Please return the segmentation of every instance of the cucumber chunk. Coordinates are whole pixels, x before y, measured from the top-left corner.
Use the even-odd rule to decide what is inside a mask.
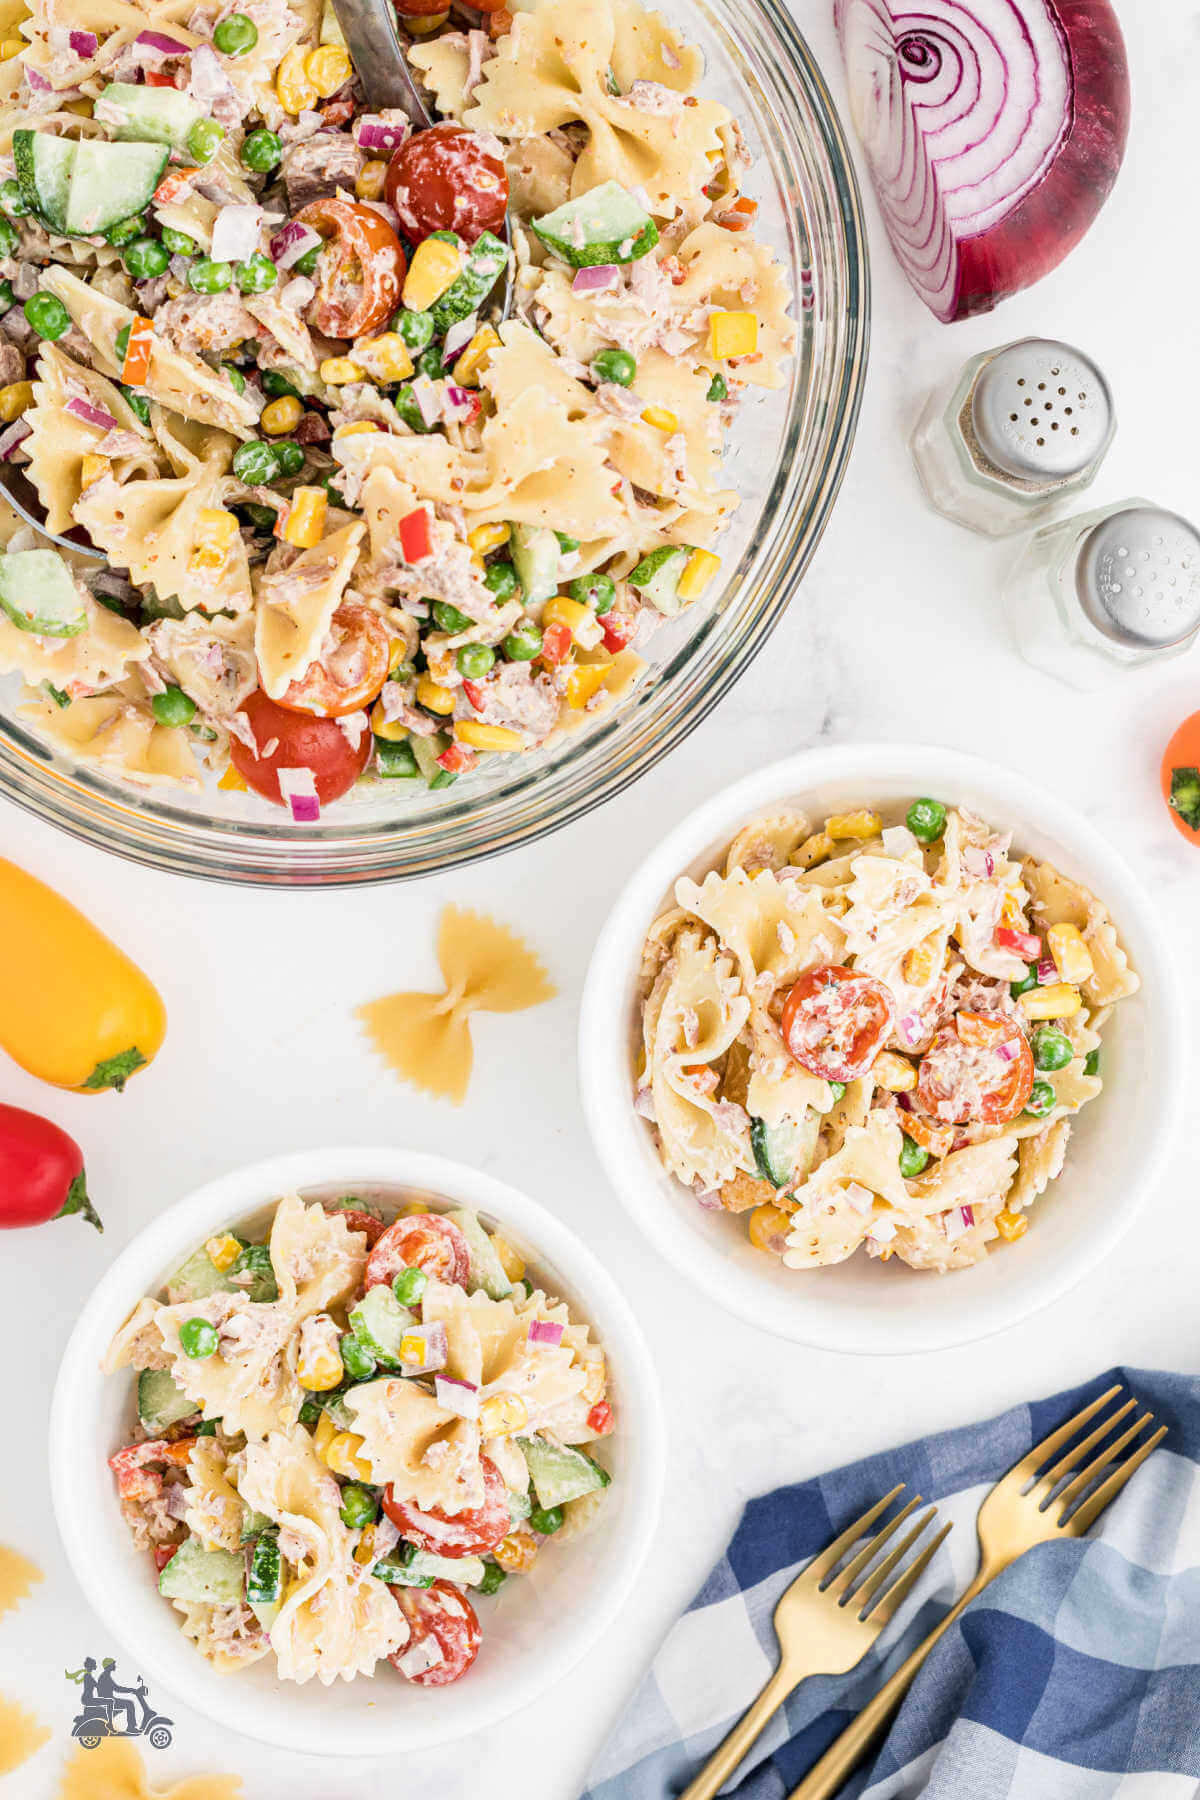
[[[547,247],[574,267],[632,262],[648,253],[658,243],[659,233],[651,217],[617,181],[608,181],[569,201],[552,212],[532,221],[533,230]]]
[[[56,552],[45,548],[0,554],[0,608],[18,629],[43,636],[62,638],[79,635],[87,627],[87,614],[84,602],[65,562]]]
[[[507,245],[491,233],[484,231],[470,250],[465,264],[453,283],[430,308],[436,335],[441,337],[452,326],[474,313],[491,292],[508,266],[509,252]]]
[[[80,140],[72,171],[64,226],[71,235],[91,235],[104,232],[121,221],[143,211],[149,205],[170,155],[166,144],[139,142],[112,142],[96,139]],[[165,93],[169,90],[149,89],[149,93]]]
[[[264,1632],[269,1634],[282,1610],[283,1601],[281,1597],[273,1603],[247,1602]]]
[[[174,1554],[159,1575],[159,1593],[165,1597],[198,1603],[229,1604],[243,1600],[245,1584],[244,1557],[224,1550],[206,1550],[198,1538],[189,1537]]]
[[[540,1507],[548,1509],[609,1485],[611,1477],[599,1464],[579,1450],[552,1444],[539,1437],[518,1437],[516,1441],[525,1458]]]
[[[68,192],[78,146],[77,141],[58,137],[48,132],[21,129],[13,132],[13,151],[16,176],[24,200],[52,231],[65,235]]]
[[[138,1375],[137,1404],[139,1416],[151,1437],[158,1437],[168,1427],[200,1411],[196,1403],[183,1393],[168,1371],[162,1370],[143,1370]]]
[[[455,1560],[417,1549],[405,1565],[405,1573],[409,1579],[398,1585],[425,1584],[426,1580],[445,1579],[462,1586],[477,1586],[483,1579],[485,1566],[481,1557],[469,1555]]]
[[[467,1282],[468,1291],[482,1290],[493,1300],[505,1300],[512,1292],[512,1285],[487,1234],[475,1213],[466,1209],[451,1211],[447,1216],[462,1232],[467,1242],[470,1254],[470,1265]]]
[[[253,1544],[246,1581],[246,1598],[248,1602],[268,1605],[281,1600],[283,1589],[283,1563],[279,1547],[278,1530],[272,1527],[258,1535]]]
[[[126,83],[111,83],[103,91],[97,104],[104,109],[101,115],[114,121],[116,140],[160,143],[180,151],[187,151],[189,133],[198,120],[206,116],[202,107],[186,93],[172,87],[151,87]]]
[[[661,613],[670,616],[680,612],[682,604],[678,596],[678,586],[691,553],[690,546],[663,546],[644,556],[626,579]]]
[[[549,528],[516,523],[512,529],[510,552],[513,564],[521,583],[526,606],[538,604],[556,595],[558,591],[562,554],[555,532]]]
[[[351,1329],[364,1347],[380,1362],[392,1367],[400,1367],[400,1345],[405,1332],[415,1321],[414,1314],[399,1303],[390,1287],[381,1283],[369,1289],[365,1296],[350,1310],[349,1321]]]
[[[803,1132],[790,1120],[771,1127],[758,1117],[751,1120],[751,1142],[759,1175],[777,1189],[785,1188],[793,1179],[796,1163],[803,1141]]]
[[[243,1503],[243,1517],[240,1538],[241,1544],[247,1544],[260,1536],[264,1532],[272,1529],[273,1522],[268,1516],[258,1512]]]
[[[185,1262],[167,1282],[168,1299],[172,1304],[206,1298],[215,1293],[235,1291],[234,1286],[215,1266],[202,1245]]]

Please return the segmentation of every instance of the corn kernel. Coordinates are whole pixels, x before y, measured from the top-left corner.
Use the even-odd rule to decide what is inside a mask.
[[[884,1051],[877,1058],[870,1072],[876,1083],[887,1091],[895,1093],[912,1091],[917,1085],[917,1071],[908,1059],[894,1052]]]
[[[318,1419],[313,1438],[314,1448],[323,1461],[326,1450],[338,1435],[338,1429],[329,1413],[323,1410]]]
[[[644,409],[641,415],[642,421],[665,433],[672,434],[679,430],[679,421],[677,415],[668,409],[655,406],[651,406]]]
[[[372,421],[358,420],[339,425],[335,430],[331,441],[336,443],[351,436],[379,430],[379,426]]]
[[[353,1559],[361,1566],[370,1566],[376,1559],[375,1543],[376,1539],[376,1525],[372,1523],[363,1528],[360,1539],[353,1552]]]
[[[26,47],[25,41],[19,37],[11,37],[0,40],[0,61],[7,61],[19,55]]]
[[[275,83],[276,95],[284,111],[295,116],[304,111],[312,108],[317,98],[317,93],[308,77],[305,66],[306,52],[303,46],[297,44],[287,51],[280,63]]]
[[[791,1229],[790,1214],[771,1202],[755,1208],[749,1215],[748,1230],[751,1243],[757,1249],[766,1253],[778,1255],[782,1253],[782,1241]]]
[[[358,199],[378,200],[382,198],[388,165],[380,159],[371,159],[363,165],[355,181],[355,194]]]
[[[231,762],[218,781],[216,786],[222,791],[245,792],[249,791],[247,782]]]
[[[1006,1209],[997,1214],[996,1221],[998,1230],[1002,1238],[1009,1242],[1015,1241],[1024,1235],[1028,1229],[1028,1218],[1023,1214],[1015,1214]]]
[[[448,716],[453,712],[455,704],[455,694],[453,689],[442,686],[427,675],[423,675],[417,685],[416,695],[418,703],[427,710],[442,716]]]
[[[305,549],[315,547],[322,539],[328,501],[324,489],[312,487],[298,487],[293,494],[291,507],[282,533],[283,541],[293,546]]]
[[[407,727],[397,720],[389,720],[385,717],[382,701],[377,701],[371,711],[370,720],[371,729],[374,736],[388,742],[399,742],[407,738],[409,734]]]
[[[492,1553],[497,1563],[508,1573],[524,1573],[531,1567],[537,1555],[538,1541],[530,1529],[522,1525],[504,1538]]]
[[[308,54],[303,65],[306,77],[320,98],[330,98],[349,80],[353,72],[350,59],[345,49],[333,44],[326,44]]]
[[[488,1398],[481,1406],[479,1420],[481,1432],[485,1438],[507,1435],[520,1431],[527,1425],[529,1417],[528,1408],[525,1402],[518,1394],[498,1394]]]
[[[331,386],[348,384],[361,381],[365,373],[360,365],[348,357],[326,358],[320,365],[319,372],[322,381]]]
[[[294,396],[284,396],[274,400],[264,407],[259,422],[262,430],[269,435],[284,435],[294,430],[302,415],[303,410],[299,399]]]
[[[80,475],[81,485],[86,488],[111,472],[111,464],[108,458],[92,453],[85,453],[81,460]]]
[[[500,1234],[492,1234],[491,1239],[492,1247],[508,1279],[513,1282],[524,1279],[526,1264],[511,1245]]]
[[[706,549],[695,548],[690,555],[677,585],[677,594],[680,599],[687,602],[693,601],[702,594],[720,567],[720,558]]]
[[[414,366],[407,346],[397,332],[387,332],[375,338],[360,341],[355,350],[355,356],[362,369],[374,379],[386,382],[403,381],[413,374]]]
[[[827,820],[825,830],[833,841],[870,838],[881,834],[883,821],[878,813],[868,810],[860,810],[843,815],[837,815]]]
[[[758,321],[754,314],[746,311],[728,311],[711,314],[709,354],[718,361],[755,354],[757,349]]]
[[[495,522],[474,527],[467,535],[467,543],[472,550],[481,556],[508,543],[511,536],[511,526],[505,522]]]
[[[471,338],[453,368],[454,379],[460,386],[477,387],[480,372],[487,366],[493,351],[501,346],[501,340],[492,326],[484,326]]]
[[[905,955],[902,965],[902,979],[911,986],[921,988],[928,984],[934,974],[935,954],[933,944],[929,939],[911,947]]]
[[[1080,984],[1089,979],[1094,973],[1094,963],[1089,949],[1078,927],[1068,923],[1053,925],[1047,933],[1047,943],[1057,971],[1065,982]]]
[[[373,1480],[372,1464],[360,1456],[364,1440],[355,1433],[343,1431],[335,1434],[322,1453],[322,1458],[329,1469],[334,1473],[349,1479],[368,1482]]]
[[[206,1240],[205,1251],[213,1265],[218,1271],[223,1273],[233,1265],[241,1254],[242,1246],[236,1237],[229,1233],[223,1233]]]
[[[1019,997],[1019,1004],[1027,1019],[1040,1021],[1071,1017],[1080,1011],[1082,1004],[1078,989],[1064,982],[1033,989]]]
[[[230,511],[214,508],[200,508],[197,514],[196,540],[190,555],[188,566],[190,573],[218,570],[224,562],[239,530],[238,521]]]
[[[519,732],[511,729],[469,720],[457,722],[455,729],[456,740],[478,751],[498,753],[521,751],[525,748],[525,741]]]
[[[34,404],[33,384],[29,381],[20,381],[0,388],[0,420],[6,423],[13,423]]]
[[[297,1363],[297,1375],[302,1386],[307,1390],[315,1392],[327,1392],[338,1386],[344,1377],[345,1371],[340,1356],[334,1351],[324,1347],[311,1357],[301,1354]]]
[[[427,238],[417,246],[408,268],[402,292],[403,305],[413,310],[426,311],[442,296],[458,277],[464,262],[463,254],[457,246],[441,239]]]
[[[822,831],[811,835],[793,853],[790,860],[793,865],[807,869],[828,858],[833,852],[834,846],[833,841],[827,832]]]
[[[1020,902],[1016,894],[1011,890],[1006,892],[1003,898],[1000,915],[1000,924],[1007,929],[1024,929],[1024,920]]]
[[[605,685],[612,664],[605,663],[586,664],[573,667],[567,679],[566,694],[568,704],[573,710],[584,710],[589,700]]]
[[[601,642],[603,630],[595,614],[582,603],[561,595],[553,597],[546,602],[543,611],[543,624],[548,625],[561,624],[567,627],[575,641],[584,649],[593,649]]]

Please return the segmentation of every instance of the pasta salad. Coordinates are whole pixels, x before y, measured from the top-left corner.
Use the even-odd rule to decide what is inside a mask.
[[[160,1591],[182,1615],[182,1630],[220,1672],[234,1672],[271,1656],[281,1680],[333,1682],[373,1674],[383,1659],[417,1686],[446,1686],[466,1673],[480,1651],[482,1628],[476,1603],[593,1521],[611,1477],[584,1448],[614,1429],[604,1355],[566,1305],[529,1281],[517,1252],[468,1210],[439,1214],[411,1205],[389,1225],[378,1206],[357,1196],[319,1204],[289,1194],[278,1202],[266,1242],[223,1232],[199,1247],[167,1282],[165,1299],[144,1298],[111,1343],[105,1368],[137,1370],[137,1428],[109,1462],[135,1546],[153,1556]]]
[[[1062,1170],[1074,1117],[1102,1091],[1100,1037],[1114,1005],[1139,987],[1102,901],[1045,862],[1013,855],[1010,838],[962,807],[922,797],[891,823],[869,808],[829,818],[817,831],[797,812],[752,822],[737,835],[720,869],[675,883],[676,906],[656,920],[645,942],[635,1107],[651,1124],[661,1163],[707,1207],[747,1215],[750,1243],[794,1270],[838,1264],[857,1253],[944,1273],[979,1263],[994,1240],[1015,1241],[1028,1230],[1030,1207]]]
[[[247,788],[308,823],[365,777],[446,786],[488,757],[524,754],[614,702],[646,667],[641,653],[656,627],[709,593],[720,559],[711,547],[739,501],[721,472],[725,434],[746,391],[780,386],[795,342],[787,280],[770,250],[752,236],[746,143],[728,108],[698,92],[704,61],[663,18],[628,0],[532,0],[527,11],[418,8],[409,55],[439,122],[415,133],[402,112],[369,110],[328,0],[34,0],[0,70],[0,455],[28,478],[50,528],[103,550],[103,566],[49,548],[11,515],[0,565],[0,672],[24,678],[23,718],[57,751],[138,783]]]

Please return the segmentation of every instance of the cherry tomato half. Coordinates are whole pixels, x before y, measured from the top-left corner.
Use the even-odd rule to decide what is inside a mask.
[[[236,738],[230,740],[230,758],[236,770],[256,793],[280,805],[287,804],[279,790],[278,770],[305,767],[313,772],[319,801],[325,806],[345,795],[358,779],[370,757],[373,739],[369,730],[362,731],[355,746],[336,720],[320,718],[279,706],[259,689],[243,705],[258,747],[257,752]]]
[[[450,1285],[465,1285],[470,1267],[470,1252],[463,1232],[451,1221],[435,1214],[419,1214],[396,1220],[382,1235],[373,1249],[367,1263],[365,1289],[391,1281],[406,1267],[420,1268],[429,1276]]]
[[[485,1554],[493,1550],[510,1531],[511,1519],[506,1487],[499,1470],[486,1456],[481,1456],[480,1465],[484,1480],[484,1499],[481,1507],[449,1515],[439,1509],[422,1510],[407,1502],[396,1498],[390,1484],[385,1490],[383,1505],[386,1513],[405,1538],[417,1544],[418,1548],[452,1559]]]
[[[387,677],[390,654],[390,639],[382,619],[367,607],[347,602],[334,612],[326,645],[320,660],[311,664],[304,676],[290,685],[277,703],[289,710],[331,719],[363,709],[378,695]]]
[[[1034,1081],[1034,1061],[1030,1045],[1019,1025],[1011,1021],[1009,1035],[983,1043],[975,1024],[979,1015],[967,1015],[970,1022],[962,1035],[954,1023],[941,1028],[920,1063],[916,1101],[926,1116],[944,1125],[962,1124],[973,1119],[988,1124],[1003,1124],[1018,1116],[1028,1102]]]
[[[781,1024],[784,1041],[793,1058],[812,1073],[828,1081],[850,1082],[866,1074],[893,1031],[896,1012],[894,999],[887,987],[876,979],[842,966],[822,965],[806,971],[794,985],[785,1004]]]
[[[1189,717],[1180,727],[1171,740],[1164,755],[1161,772],[1162,793],[1173,823],[1182,836],[1193,846],[1200,846],[1200,711]]]
[[[404,1649],[390,1654],[389,1661],[403,1673],[402,1660],[417,1647],[431,1640],[440,1655],[432,1666],[406,1677],[416,1685],[433,1687],[447,1685],[461,1677],[473,1663],[478,1653],[482,1635],[477,1615],[470,1603],[457,1587],[444,1579],[435,1579],[428,1589],[392,1587],[392,1591],[410,1627],[410,1638]]]
[[[502,232],[508,201],[508,176],[503,160],[485,146],[489,140],[453,124],[440,124],[413,135],[392,153],[385,182],[385,200],[396,212],[405,233],[415,244],[439,230],[454,231],[472,245],[483,231]]]
[[[326,242],[317,259],[317,292],[305,313],[309,323],[329,337],[351,340],[375,330],[397,310],[407,266],[404,250],[391,226],[372,206],[328,196],[308,203],[295,217],[318,232]]]

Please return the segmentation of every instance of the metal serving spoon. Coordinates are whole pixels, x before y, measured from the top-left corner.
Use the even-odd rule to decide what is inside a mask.
[[[53,532],[46,526],[37,492],[19,465],[9,462],[0,462],[0,484],[4,498],[21,519],[43,537],[60,548],[103,563],[107,560],[105,553],[88,543],[81,543]]]

